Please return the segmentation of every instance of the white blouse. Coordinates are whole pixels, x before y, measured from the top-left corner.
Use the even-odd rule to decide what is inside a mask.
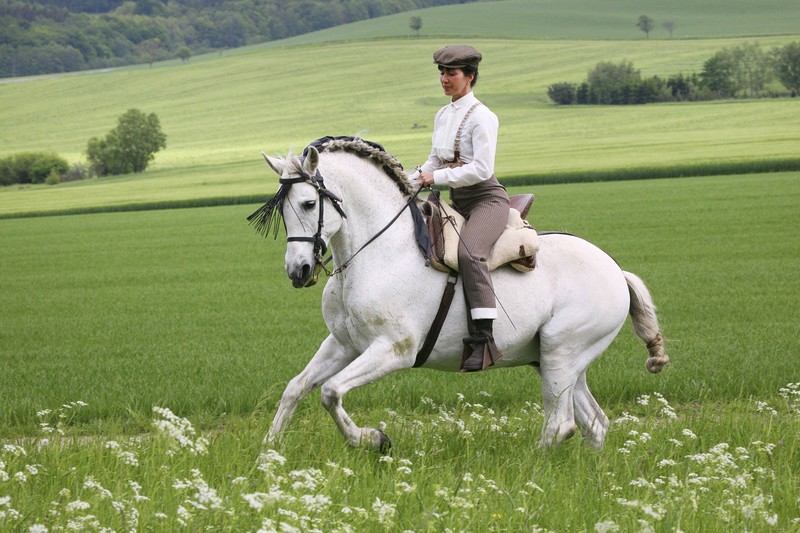
[[[464,165],[456,168],[448,168],[443,165],[453,161],[455,140],[458,129],[465,115],[478,100],[470,91],[468,94],[440,109],[435,115],[431,154],[421,169],[425,172],[433,172],[434,184],[455,187],[469,186],[489,179],[494,173],[494,167],[499,124],[497,116],[484,105],[478,106],[471,114],[461,134],[460,149],[460,158]]]

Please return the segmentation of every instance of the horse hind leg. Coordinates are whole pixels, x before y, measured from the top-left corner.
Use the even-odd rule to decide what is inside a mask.
[[[585,372],[591,362],[605,350],[619,331],[619,327],[607,335],[582,349],[578,346],[569,344],[548,349],[544,344],[540,363],[545,416],[545,422],[540,446],[555,446],[572,436],[579,427],[594,447],[601,446],[605,436],[608,420],[589,391],[585,381]]]
[[[609,425],[609,420],[589,390],[586,381],[586,374],[584,370],[577,380],[573,394],[574,409],[576,421],[581,430],[585,440],[596,449],[601,449],[604,444],[605,438]]]
[[[574,414],[573,399],[574,387],[576,379],[574,373],[568,368],[554,366],[545,361],[544,356],[538,369],[542,379],[543,404],[545,421],[543,430],[539,445],[543,447],[556,446],[572,436],[576,429]]]
[[[301,373],[294,377],[286,386],[269,431],[264,439],[264,444],[271,445],[277,442],[293,416],[299,404],[306,395],[337,373],[355,358],[356,354],[348,351],[331,335],[325,339],[316,353]]]

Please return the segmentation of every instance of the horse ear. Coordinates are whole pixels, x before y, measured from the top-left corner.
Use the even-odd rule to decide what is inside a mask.
[[[270,167],[278,176],[282,176],[285,165],[284,164],[284,160],[281,158],[271,158],[262,151],[261,154],[264,158],[267,163]]]
[[[303,169],[305,173],[311,176],[316,172],[317,167],[319,163],[319,153],[315,147],[309,146],[307,151],[305,159],[303,163]]]

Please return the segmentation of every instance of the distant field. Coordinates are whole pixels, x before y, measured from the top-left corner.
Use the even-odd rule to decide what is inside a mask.
[[[664,21],[672,21],[674,25],[672,39],[689,39],[796,34],[800,23],[800,9],[794,0],[770,0],[754,2],[750,0],[674,0],[667,2],[655,0],[504,0],[471,3],[455,6],[443,6],[369,20],[300,36],[267,45],[309,44],[329,41],[411,36],[416,34],[409,28],[409,17],[416,15],[422,17],[423,25],[419,35],[453,38],[487,37],[529,39],[577,39],[632,40],[645,39],[645,34],[635,26],[640,15],[649,15],[656,23],[649,39],[670,39],[670,34],[661,26]]]
[[[133,107],[157,113],[168,137],[167,146],[144,175],[57,186],[0,189],[0,214],[92,206],[265,194],[275,189],[257,152],[279,154],[301,149],[310,139],[329,134],[358,134],[381,143],[410,169],[427,157],[433,113],[444,103],[430,53],[443,43],[439,38],[346,43],[270,50],[243,50],[182,65],[75,74],[0,84],[0,156],[31,150],[53,150],[73,161],[80,161],[89,137],[105,135],[124,111]],[[800,153],[800,99],[740,101],[642,106],[557,108],[547,101],[546,86],[557,81],[580,81],[596,62],[630,60],[647,75],[697,71],[716,50],[749,40],[525,41],[473,40],[486,56],[477,93],[501,118],[501,130],[497,169],[499,177],[568,172],[791,158]],[[763,48],[781,45],[799,37],[759,38]]]

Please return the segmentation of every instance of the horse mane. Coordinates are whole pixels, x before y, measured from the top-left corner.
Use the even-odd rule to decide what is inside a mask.
[[[393,180],[403,194],[409,196],[413,194],[415,185],[407,176],[402,165],[394,156],[389,153],[379,144],[356,137],[324,137],[312,142],[308,146],[313,146],[320,152],[326,151],[331,152],[342,151],[354,154],[362,158],[367,159],[383,170],[389,178]]]
[[[323,137],[308,144],[321,152],[330,152],[343,151],[354,154],[362,158],[367,159],[383,170],[386,175],[397,185],[402,194],[409,196],[413,195],[414,184],[406,175],[402,166],[396,158],[384,150],[380,144],[354,137]],[[248,217],[248,221],[255,227],[258,233],[267,236],[271,231],[276,238],[282,215],[282,203],[291,185],[281,185],[273,197],[267,201],[264,205]],[[303,157],[295,157],[290,154],[283,160],[295,173],[304,174]],[[302,155],[307,155],[307,146]],[[420,202],[419,198],[414,201]]]

